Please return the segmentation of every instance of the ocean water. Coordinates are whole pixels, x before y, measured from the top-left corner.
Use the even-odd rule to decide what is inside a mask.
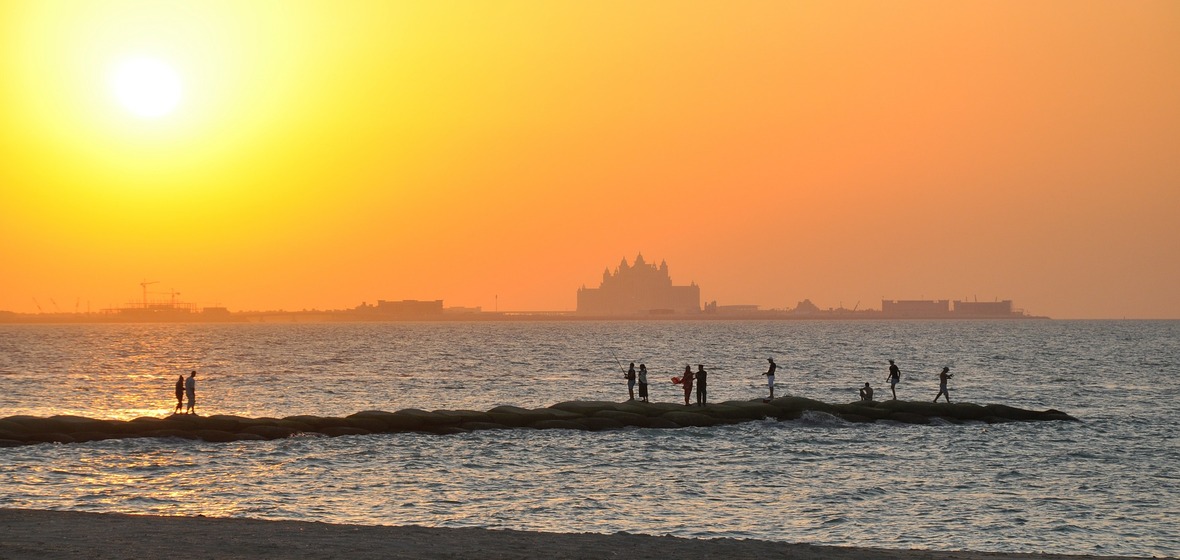
[[[748,538],[817,544],[921,549],[1180,556],[1180,448],[1175,435],[1180,424],[1180,321],[782,322],[603,322],[212,325],[0,325],[0,416],[65,414],[122,419],[170,414],[176,376],[198,369],[198,413],[280,417],[298,414],[345,415],[368,409],[487,409],[502,404],[541,408],[565,400],[624,400],[628,396],[620,368],[632,361],[649,365],[653,401],[682,402],[682,391],[667,380],[689,364],[710,368],[710,402],[764,397],[767,356],[780,364],[776,392],[835,402],[853,401],[866,380],[887,398],[886,361],[894,358],[903,371],[900,399],[933,400],[941,367],[952,367],[951,400],[1065,410],[1083,422],[950,425],[850,424],[818,412],[790,422],[765,421],[711,428],[601,432],[506,430],[453,435],[393,434],[329,438],[307,436],[265,442],[209,443],[170,439],[142,439],[0,448],[0,507],[287,519],[384,525],[471,526],[528,530]]]

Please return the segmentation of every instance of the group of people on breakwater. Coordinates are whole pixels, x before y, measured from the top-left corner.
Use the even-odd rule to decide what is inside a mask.
[[[672,383],[683,387],[685,405],[690,406],[695,387],[695,403],[698,407],[707,405],[708,372],[702,364],[698,364],[695,372],[687,363],[682,374],[671,379]],[[177,401],[174,413],[181,413],[182,409],[188,414],[195,414],[196,397],[195,396],[197,371],[192,370],[187,379],[182,375],[178,376],[175,386],[175,394]],[[638,387],[638,398],[643,402],[649,402],[648,370],[645,364],[640,363],[637,370],[633,361],[624,375],[628,386],[629,400],[636,400],[636,387]],[[900,369],[891,358],[889,364],[887,382],[889,383],[893,400],[897,399],[896,386],[901,380]],[[939,375],[940,385],[934,403],[942,396],[949,403],[948,381],[953,375],[949,373],[949,367],[944,367]],[[771,356],[768,369],[763,375],[767,378],[769,397],[767,401],[774,399],[775,383],[775,376],[778,366]],[[859,391],[861,401],[872,401],[874,397],[874,390],[868,381]],[[187,397],[187,407],[184,406]]]
[[[686,363],[683,374],[672,378],[672,383],[681,385],[684,391],[685,406],[690,406],[695,383],[696,406],[705,406],[707,402],[707,381],[709,373],[702,364],[698,364],[696,372]],[[643,402],[649,402],[648,370],[645,364],[640,363],[637,371],[635,362],[631,362],[623,377],[627,380],[629,400],[636,400],[636,387],[638,386],[638,398]],[[897,400],[896,386],[901,380],[901,372],[894,360],[890,359],[887,377],[893,400]],[[944,367],[939,374],[939,390],[933,402],[943,396],[949,404],[948,380],[953,377],[948,367]],[[761,375],[766,376],[769,393],[769,400],[774,399],[775,383],[775,376],[778,366],[772,357],[768,358],[769,366],[767,371]],[[859,392],[861,401],[874,401],[874,390],[869,382],[865,382],[864,386],[860,388]]]

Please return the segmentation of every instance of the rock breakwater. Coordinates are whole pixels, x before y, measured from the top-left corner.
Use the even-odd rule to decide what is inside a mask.
[[[301,435],[337,436],[408,432],[451,434],[480,430],[531,429],[560,429],[599,431],[638,428],[672,429],[686,427],[703,427],[769,419],[793,421],[809,411],[829,414],[854,423],[885,421],[912,424],[929,424],[939,419],[954,424],[970,422],[987,423],[1038,421],[1078,421],[1072,416],[1056,410],[1037,411],[996,404],[938,403],[903,401],[862,402],[831,404],[802,397],[781,397],[773,400],[730,401],[699,407],[667,403],[567,401],[546,408],[530,409],[501,405],[487,411],[406,409],[393,412],[369,410],[342,417],[299,415],[282,418],[252,418],[229,415],[174,415],[163,418],[143,417],[132,420],[107,420],[65,415],[47,417],[15,416],[0,418],[0,447],[47,443],[76,443],[119,438],[169,437],[217,442],[275,439]]]

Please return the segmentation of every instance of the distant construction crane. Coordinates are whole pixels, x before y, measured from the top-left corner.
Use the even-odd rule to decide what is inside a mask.
[[[143,308],[148,309],[147,291],[147,287],[150,285],[159,283],[159,281],[154,281],[148,282],[146,280],[140,283],[143,291]]]

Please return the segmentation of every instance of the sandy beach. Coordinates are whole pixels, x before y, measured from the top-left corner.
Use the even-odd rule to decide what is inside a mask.
[[[961,560],[1127,558],[1074,555],[1019,554],[831,547],[749,540],[721,539],[702,540],[627,534],[565,534],[467,528],[442,528],[340,525],[307,522],[197,517],[176,517],[31,510],[0,509],[0,558],[8,560],[89,558],[102,559],[182,557],[188,559],[263,558],[308,559],[365,559],[374,558],[437,559],[476,558],[483,560],[506,559],[665,559],[689,560],[715,558],[744,559],[799,559]]]

